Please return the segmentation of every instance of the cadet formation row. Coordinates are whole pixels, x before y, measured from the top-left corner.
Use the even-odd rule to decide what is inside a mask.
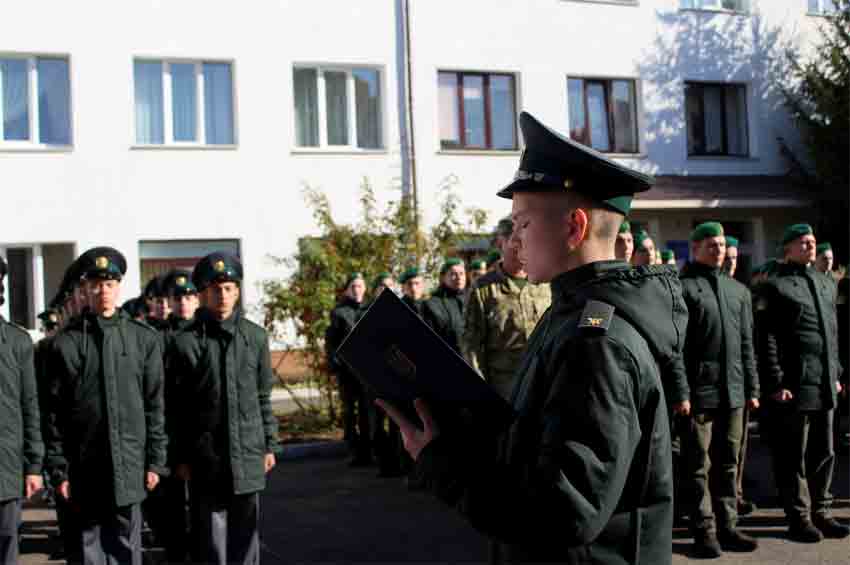
[[[804,223],[787,227],[782,242],[783,259],[772,260],[754,269],[749,288],[735,279],[739,242],[716,222],[700,224],[690,236],[690,261],[677,273],[688,318],[682,353],[664,363],[659,360],[671,432],[677,522],[688,523],[694,538],[694,554],[706,558],[719,557],[725,551],[755,551],[757,540],[738,529],[738,517],[753,512],[754,504],[743,497],[743,479],[750,415],[758,410],[762,433],[770,444],[776,481],[789,525],[788,538],[800,542],[818,542],[824,537],[842,538],[850,534],[850,528],[831,518],[831,483],[835,454],[835,407],[846,414],[848,347],[847,318],[848,278],[835,279],[832,270],[833,254],[829,243],[817,245],[812,228]],[[492,239],[499,254],[471,263],[468,273],[462,260],[447,259],[440,270],[439,287],[426,299],[422,274],[414,267],[399,276],[403,301],[415,311],[489,383],[519,410],[524,372],[522,362],[533,333],[552,302],[550,286],[528,283],[519,243],[512,237],[514,218],[500,221]],[[329,365],[337,377],[344,404],[345,436],[352,450],[352,466],[378,464],[380,477],[407,474],[410,488],[422,488],[396,424],[386,425],[368,392],[332,355],[370,303],[366,298],[367,284],[361,273],[353,273],[345,283],[343,299],[332,312],[326,338]],[[657,252],[651,236],[643,231],[633,235],[628,221],[620,223],[614,249],[616,259],[643,274],[676,263],[671,251]],[[393,276],[382,272],[372,280],[372,298],[396,285]],[[588,319],[589,325],[602,325],[603,316]]]
[[[237,258],[218,252],[203,258],[192,272],[175,271],[150,281],[143,297],[118,306],[126,261],[119,251],[99,246],[83,253],[68,269],[53,308],[40,315],[46,335],[34,348],[28,333],[0,318],[0,371],[4,403],[0,428],[0,564],[17,564],[21,501],[42,488],[44,478],[53,490],[64,554],[70,564],[142,563],[142,523],[146,520],[170,563],[258,563],[260,550],[258,533],[259,493],[265,487],[265,476],[275,465],[277,424],[270,402],[273,377],[266,331],[245,318],[238,307],[243,268]],[[0,259],[0,284],[7,272]]]

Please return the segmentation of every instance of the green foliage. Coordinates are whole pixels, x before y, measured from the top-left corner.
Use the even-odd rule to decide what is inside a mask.
[[[451,175],[440,184],[440,220],[427,232],[416,229],[421,224],[408,199],[392,200],[380,210],[374,189],[367,179],[363,179],[360,190],[358,221],[353,225],[338,223],[334,218],[329,197],[321,190],[308,186],[304,190],[304,198],[313,215],[320,235],[303,237],[299,242],[297,251],[290,257],[273,259],[291,273],[288,278],[263,282],[266,327],[281,338],[281,327],[294,332],[296,339],[293,346],[305,352],[315,378],[311,385],[325,390],[324,397],[332,418],[336,417],[332,392],[335,386],[328,372],[324,350],[324,336],[329,320],[329,314],[339,299],[347,276],[354,271],[362,272],[368,282],[379,272],[388,271],[396,276],[409,266],[418,265],[435,277],[444,256],[451,255],[460,242],[471,234],[480,233],[487,221],[487,212],[476,208],[465,208],[466,223],[460,219],[462,202],[452,189],[458,180]]]

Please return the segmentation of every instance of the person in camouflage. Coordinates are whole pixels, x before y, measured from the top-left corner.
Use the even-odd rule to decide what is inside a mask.
[[[479,278],[470,295],[465,312],[465,324],[462,342],[462,350],[465,358],[505,399],[509,399],[515,371],[520,362],[529,338],[537,323],[551,303],[551,295],[548,285],[529,284],[515,247],[507,245],[514,227],[509,217],[499,221],[495,234],[496,244],[502,251],[502,258],[495,270]]]

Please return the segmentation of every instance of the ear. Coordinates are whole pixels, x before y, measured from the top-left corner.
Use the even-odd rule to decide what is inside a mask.
[[[566,243],[569,250],[573,250],[580,246],[587,238],[589,234],[589,216],[586,210],[579,208],[570,211],[566,224],[567,228],[566,239]]]

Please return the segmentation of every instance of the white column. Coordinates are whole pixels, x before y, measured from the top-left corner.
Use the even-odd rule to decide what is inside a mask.
[[[32,245],[32,295],[31,304],[33,308],[33,318],[32,323],[35,327],[35,317],[45,309],[44,268],[44,263],[42,251],[42,247],[40,244]]]

